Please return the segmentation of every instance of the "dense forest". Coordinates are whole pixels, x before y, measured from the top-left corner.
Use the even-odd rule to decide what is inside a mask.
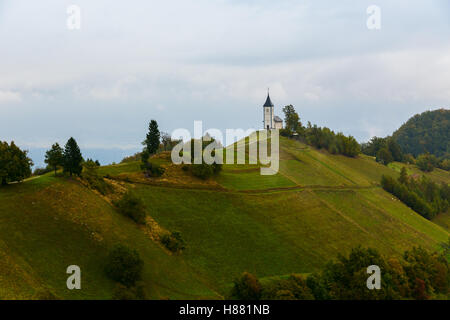
[[[392,137],[398,143],[405,154],[411,154],[416,157],[420,154],[428,153],[433,154],[438,157],[441,157],[450,152],[450,110],[444,109],[438,109],[440,110],[428,111],[416,115],[411,118],[396,131],[394,133]]]

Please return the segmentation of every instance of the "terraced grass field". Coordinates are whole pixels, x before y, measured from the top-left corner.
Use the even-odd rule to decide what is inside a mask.
[[[137,249],[145,262],[144,277],[145,287],[150,298],[193,299],[203,298],[220,299],[227,294],[234,278],[246,270],[264,279],[284,277],[291,273],[309,273],[317,270],[338,254],[348,253],[354,246],[375,247],[383,254],[400,255],[405,249],[420,245],[429,249],[435,249],[450,236],[448,225],[448,214],[442,214],[433,221],[428,221],[382,190],[379,184],[382,174],[398,176],[398,168],[382,166],[369,157],[349,158],[314,149],[299,142],[281,138],[280,171],[274,176],[261,176],[258,165],[224,165],[222,173],[211,181],[201,181],[192,177],[163,157],[153,160],[166,167],[166,173],[160,178],[145,178],[140,171],[140,163],[134,162],[99,168],[99,174],[120,180],[122,185],[144,201],[148,215],[154,220],[153,225],[168,231],[179,231],[186,242],[186,249],[179,255],[172,254],[150,236],[147,231],[116,211],[107,199],[75,179],[56,177],[51,174],[0,189],[0,299],[35,298],[47,289],[62,299],[111,299],[114,284],[103,273],[105,255],[115,243],[121,242]],[[66,290],[66,267],[72,264],[78,264],[82,270],[82,290]],[[448,172],[435,171],[432,176],[443,181],[450,181]]]

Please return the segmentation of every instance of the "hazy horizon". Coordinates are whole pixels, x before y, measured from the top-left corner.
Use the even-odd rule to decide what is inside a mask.
[[[36,165],[42,165],[43,154],[40,150],[49,148],[54,141],[63,145],[70,136],[75,137],[84,153],[90,156],[97,150],[101,163],[119,162],[123,154],[131,154],[139,150],[150,119],[156,119],[162,131],[171,132],[179,127],[192,130],[194,120],[202,120],[204,129],[215,128],[223,131],[227,128],[258,129],[262,127],[262,107],[269,87],[276,114],[283,118],[281,107],[293,103],[303,123],[307,121],[352,135],[361,143],[372,136],[387,136],[415,114],[440,108],[449,108],[450,94],[450,45],[447,38],[450,33],[450,3],[444,0],[420,1],[351,1],[301,1],[286,0],[274,1],[174,0],[169,2],[153,1],[116,2],[79,0],[75,2],[50,0],[35,2],[20,0],[7,0],[0,3],[0,37],[4,49],[0,53],[0,140],[14,141],[21,147],[29,150]],[[76,4],[81,10],[81,30],[67,29],[68,5]],[[380,7],[380,30],[368,30],[366,23],[368,18],[367,9],[372,3]]]

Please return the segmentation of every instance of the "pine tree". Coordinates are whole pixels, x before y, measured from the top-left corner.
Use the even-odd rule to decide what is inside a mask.
[[[149,126],[149,131],[146,136],[146,141],[145,139],[144,144],[146,147],[147,151],[149,155],[155,154],[158,150],[160,145],[160,132],[158,128],[158,124],[157,124],[156,120],[151,120]]]
[[[63,149],[58,145],[60,144],[57,143],[53,144],[51,149],[46,152],[45,157],[45,163],[46,163],[51,167],[53,167],[55,172],[55,177],[56,175],[58,165],[59,166],[63,166],[64,162],[64,158]]]
[[[73,174],[80,175],[82,171],[82,164],[83,158],[79,147],[75,139],[71,137],[67,142],[65,146],[64,155],[64,172],[69,172],[72,177]]]

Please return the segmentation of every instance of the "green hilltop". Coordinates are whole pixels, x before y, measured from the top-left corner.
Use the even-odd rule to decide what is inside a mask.
[[[52,173],[0,189],[0,299],[39,298],[48,291],[63,299],[111,299],[114,283],[104,275],[104,261],[109,249],[119,241],[137,250],[145,263],[143,278],[149,299],[220,299],[228,294],[234,278],[246,270],[261,278],[281,277],[293,273],[309,273],[319,270],[326,262],[340,254],[347,254],[355,246],[372,247],[387,255],[401,255],[404,250],[417,246],[435,250],[450,237],[448,213],[438,216],[435,223],[420,216],[380,187],[382,174],[397,177],[402,163],[393,163],[389,167],[378,164],[373,158],[363,155],[351,158],[316,149],[294,140],[280,137],[280,169],[277,175],[261,176],[258,165],[224,165],[220,175],[210,180],[204,181],[193,177],[171,162],[168,154],[158,154],[150,160],[161,165],[167,170],[161,178],[145,178],[141,172],[139,162],[129,162],[117,165],[100,167],[98,171],[117,191],[129,190],[144,202],[148,217],[147,226],[139,226],[116,211],[111,203],[111,199],[89,188],[80,179],[55,177]],[[186,249],[180,254],[173,254],[155,240],[161,230],[179,231],[186,243]],[[82,272],[82,290],[66,290],[66,267],[73,264],[80,265]],[[433,180],[450,183],[450,174],[445,171],[426,173]],[[411,165],[408,170],[416,170]]]

